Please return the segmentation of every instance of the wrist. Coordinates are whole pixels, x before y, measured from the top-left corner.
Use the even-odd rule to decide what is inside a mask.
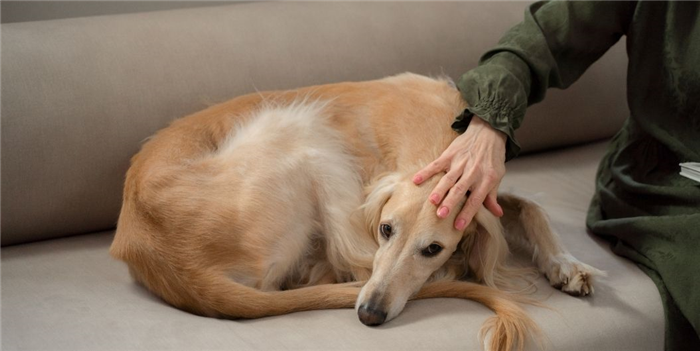
[[[495,128],[485,120],[478,116],[475,116],[478,118],[474,118],[472,122],[475,126],[479,126],[485,132],[490,135],[502,145],[505,147],[506,142],[508,137],[507,134]]]

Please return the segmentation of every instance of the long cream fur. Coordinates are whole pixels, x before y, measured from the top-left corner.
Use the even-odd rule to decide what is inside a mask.
[[[549,227],[544,212],[531,202],[505,194],[502,200],[507,215],[500,221],[483,208],[465,232],[456,232],[450,219],[439,221],[425,201],[437,179],[421,187],[411,186],[408,176],[439,155],[457,135],[449,128],[450,120],[467,106],[451,83],[407,73],[375,81],[325,85],[286,91],[261,93],[243,96],[175,121],[146,142],[133,160],[126,177],[123,204],[110,254],[126,262],[134,279],[174,306],[200,315],[235,318],[254,318],[305,310],[358,307],[373,303],[387,311],[387,319],[394,318],[411,298],[450,297],[474,299],[497,313],[481,329],[487,350],[522,349],[527,336],[539,329],[517,304],[525,300],[510,292],[521,272],[507,265],[508,247],[502,225],[513,231],[517,241],[534,253],[538,268],[566,292],[585,295],[592,292],[592,277],[600,272],[570,256]],[[446,253],[429,260],[415,252],[434,241],[444,244]],[[381,237],[376,228],[388,220],[402,231],[389,241]],[[458,280],[467,275],[484,285]]]

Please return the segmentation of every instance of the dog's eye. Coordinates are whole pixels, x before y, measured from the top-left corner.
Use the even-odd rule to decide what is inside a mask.
[[[388,240],[391,236],[393,234],[392,230],[393,230],[392,226],[388,224],[381,224],[379,230],[383,237]]]
[[[422,250],[421,254],[426,257],[431,257],[435,256],[441,252],[443,248],[439,245],[435,243],[434,243]]]

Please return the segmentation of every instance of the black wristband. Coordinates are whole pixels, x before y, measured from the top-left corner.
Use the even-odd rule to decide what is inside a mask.
[[[457,116],[451,126],[452,129],[461,134],[466,131],[474,115],[472,112],[467,109],[465,109],[461,114]]]

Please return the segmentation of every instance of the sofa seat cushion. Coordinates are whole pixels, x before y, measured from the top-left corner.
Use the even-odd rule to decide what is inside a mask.
[[[114,232],[94,234],[9,247],[2,249],[2,350],[187,350],[210,349],[291,350],[372,349],[420,350],[481,350],[477,335],[480,326],[493,312],[475,302],[455,299],[435,299],[409,302],[403,313],[394,320],[380,327],[370,329],[359,322],[352,309],[313,311],[253,320],[221,320],[196,316],[170,307],[133,282],[125,265],[110,258],[107,252]],[[552,350],[662,350],[664,330],[663,310],[657,289],[650,279],[632,263],[611,253],[606,242],[587,233],[584,224],[588,202],[592,195],[596,166],[605,149],[606,142],[521,157],[507,164],[508,173],[500,189],[524,195],[537,201],[546,208],[554,226],[573,255],[585,262],[608,272],[609,276],[597,283],[595,295],[584,298],[572,297],[550,288],[544,278],[539,278],[536,296],[555,310],[528,306],[528,310],[547,336]],[[529,345],[528,350],[536,350],[535,345]]]

